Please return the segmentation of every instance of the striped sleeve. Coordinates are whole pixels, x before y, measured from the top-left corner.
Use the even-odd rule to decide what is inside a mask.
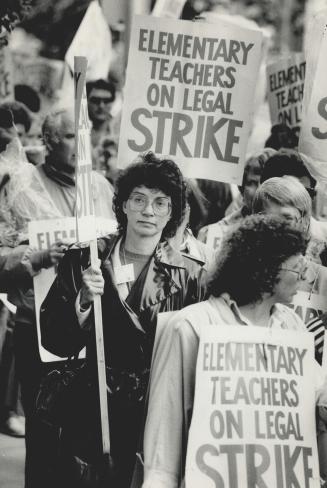
[[[326,328],[327,322],[327,314],[320,315],[322,316],[317,317],[310,322],[306,325],[308,331],[314,334],[314,340],[316,352],[320,353],[321,355],[323,351],[324,339],[324,333]]]

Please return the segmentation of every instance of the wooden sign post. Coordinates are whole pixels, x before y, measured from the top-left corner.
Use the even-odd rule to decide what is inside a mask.
[[[87,63],[87,57],[74,57],[74,64],[75,113],[76,177],[76,215],[77,237],[79,242],[90,242],[90,255],[91,265],[95,267],[98,266],[98,253],[96,235],[96,227],[92,189],[92,167],[90,133],[90,124],[88,116],[87,102],[85,86]],[[94,314],[96,345],[99,390],[103,453],[109,455],[110,451],[110,441],[107,396],[107,389],[102,317],[101,297],[97,295],[94,300]]]

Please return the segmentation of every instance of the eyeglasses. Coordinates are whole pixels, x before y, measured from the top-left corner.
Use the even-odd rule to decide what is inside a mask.
[[[168,198],[164,197],[156,197],[151,203],[152,208],[155,215],[163,217],[169,214],[171,208],[171,204]],[[134,193],[129,196],[130,208],[133,211],[142,211],[149,205],[150,201],[146,196],[141,194]]]
[[[112,97],[101,97],[91,96],[89,99],[90,102],[96,104],[96,105],[100,105],[102,101],[105,105],[107,105],[113,102],[114,98]]]
[[[306,266],[301,270],[296,270],[288,268],[282,267],[279,269],[295,273],[297,274],[297,280],[300,281],[304,281],[306,278],[307,270],[307,266]]]

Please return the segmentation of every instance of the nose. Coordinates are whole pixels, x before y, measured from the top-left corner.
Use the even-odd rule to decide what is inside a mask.
[[[154,215],[153,208],[153,203],[151,201],[147,201],[145,206],[142,212],[143,214],[148,215]]]

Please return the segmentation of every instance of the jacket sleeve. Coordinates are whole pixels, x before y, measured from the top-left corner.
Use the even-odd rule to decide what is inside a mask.
[[[13,287],[26,288],[30,288],[33,284],[32,278],[39,273],[42,268],[48,268],[52,265],[49,256],[48,250],[38,251],[26,244],[22,244],[14,248],[4,246],[0,247],[0,291],[6,292],[11,290]]]
[[[178,315],[173,317],[164,328],[153,357],[150,381],[149,403],[144,438],[144,481],[143,488],[179,488],[184,474],[187,441],[192,412],[195,382],[196,361],[199,341],[197,335],[186,319],[180,320]]]
[[[88,333],[81,329],[76,313],[75,306],[77,295],[81,287],[81,277],[83,256],[83,252],[79,250],[70,250],[63,258],[58,268],[58,274],[45,299],[41,307],[40,312],[41,343],[48,351],[61,357],[68,357],[77,354],[86,344]]]

